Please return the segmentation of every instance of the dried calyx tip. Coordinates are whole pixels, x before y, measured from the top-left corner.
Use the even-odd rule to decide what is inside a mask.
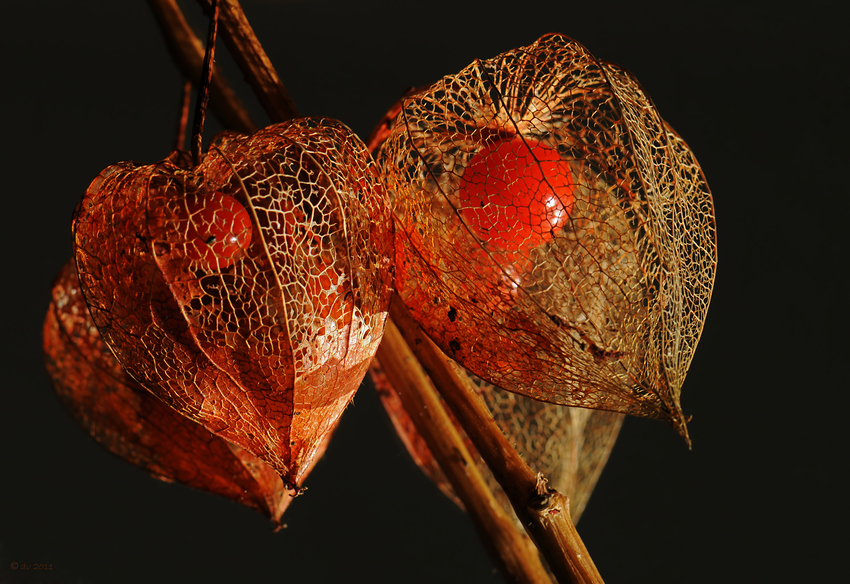
[[[670,423],[676,431],[686,442],[689,450],[692,450],[692,443],[688,431],[687,424],[692,420],[692,416],[685,417],[683,413],[679,412],[672,419]]]

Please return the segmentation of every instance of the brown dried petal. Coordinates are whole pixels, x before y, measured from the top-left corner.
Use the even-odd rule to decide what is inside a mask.
[[[380,341],[391,290],[392,223],[378,177],[361,141],[347,128],[336,121],[302,119],[271,126],[251,136],[229,136],[212,149],[196,169],[185,169],[167,160],[147,167],[123,163],[106,169],[90,186],[75,216],[76,257],[82,286],[95,323],[125,369],[140,384],[185,415],[264,460],[292,487],[298,489],[311,462],[356,390]]]
[[[549,35],[528,46],[474,64],[403,101],[399,116],[377,156],[394,203],[396,222],[396,288],[411,313],[442,350],[477,375],[502,388],[539,400],[666,419],[686,436],[686,423],[680,407],[681,386],[705,321],[717,263],[712,195],[688,146],[666,125],[635,79],[622,69],[594,58],[579,43],[560,35]],[[546,216],[548,205],[558,212]],[[490,178],[479,177],[485,167]]]
[[[168,407],[136,383],[126,374],[100,337],[83,298],[73,261],[69,261],[61,270],[54,284],[52,299],[44,324],[44,345],[46,365],[58,395],[80,425],[97,441],[111,452],[164,481],[174,481],[223,496],[260,511],[279,525],[280,517],[293,498],[275,471],[245,450],[220,438]]]

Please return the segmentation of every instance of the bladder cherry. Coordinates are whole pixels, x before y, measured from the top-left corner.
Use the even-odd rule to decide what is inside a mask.
[[[556,149],[540,142],[517,136],[488,143],[474,155],[462,175],[457,194],[461,204],[460,215],[482,242],[502,250],[528,249],[550,241],[558,230],[567,222],[574,203],[574,183],[568,162],[561,157]]]
[[[240,253],[250,245],[252,237],[252,225],[249,213],[244,206],[231,196],[217,191],[210,193],[188,195],[185,202],[188,213],[188,225],[186,234],[187,248],[187,256],[192,260],[200,262],[205,268],[220,269],[225,268],[235,263]]]
[[[81,285],[95,325],[120,364],[142,387],[214,434],[238,445],[273,467],[289,490],[300,490],[304,477],[360,384],[381,338],[392,290],[392,225],[390,201],[379,187],[381,180],[361,140],[340,122],[322,118],[300,118],[267,127],[249,136],[233,136],[210,149],[195,168],[170,158],[151,165],[124,163],[110,166],[92,183],[78,206],[74,221],[75,257]]]

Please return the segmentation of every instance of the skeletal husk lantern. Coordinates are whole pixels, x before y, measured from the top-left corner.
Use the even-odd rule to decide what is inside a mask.
[[[279,528],[281,516],[293,499],[278,474],[262,461],[235,444],[225,441],[166,405],[130,378],[106,346],[92,320],[80,290],[76,267],[72,259],[61,269],[54,283],[51,302],[44,322],[43,337],[46,367],[58,395],[80,426],[93,438],[112,453],[165,482],[176,482],[223,496],[266,514]]]
[[[533,44],[474,64],[404,99],[377,157],[395,208],[396,290],[412,315],[443,351],[476,375],[504,389],[544,401],[665,419],[687,438],[686,422],[680,406],[680,390],[703,326],[714,281],[716,254],[713,202],[702,172],[687,145],[664,121],[633,76],[617,66],[594,58],[581,44],[561,35],[546,35]]]
[[[77,209],[74,222],[76,259],[81,285],[93,319],[106,342],[129,375],[164,402],[217,435],[246,449],[276,470],[289,488],[299,490],[304,474],[356,391],[381,338],[392,287],[392,222],[383,188],[362,142],[342,123],[324,119],[301,119],[269,127],[250,136],[228,134],[213,143],[200,165],[192,169],[179,154],[154,165],[118,164],[107,169],[93,182]]]

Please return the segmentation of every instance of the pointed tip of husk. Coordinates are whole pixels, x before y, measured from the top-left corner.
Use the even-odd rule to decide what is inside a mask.
[[[689,450],[692,450],[692,442],[689,435],[687,424],[693,418],[689,416],[687,418],[679,408],[672,416],[669,421],[670,424],[676,431],[686,442]]]

